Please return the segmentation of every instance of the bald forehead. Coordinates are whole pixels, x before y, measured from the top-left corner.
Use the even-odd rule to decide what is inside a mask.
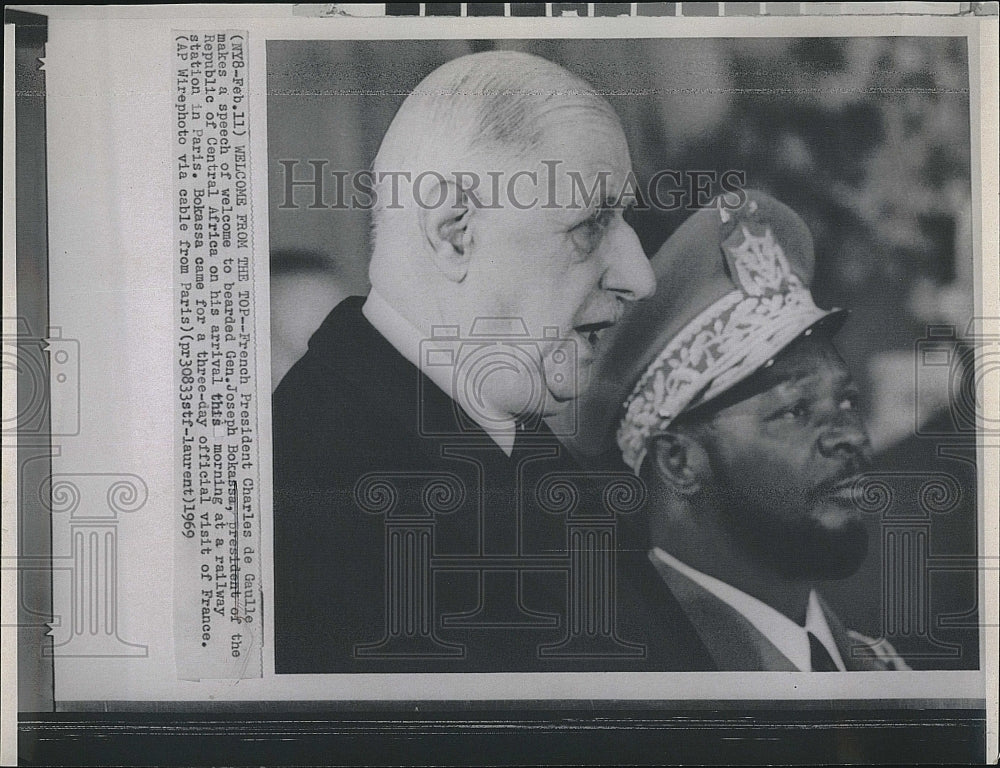
[[[609,104],[586,83],[560,66],[539,57],[518,52],[494,51],[461,57],[443,65],[426,77],[407,98],[385,136],[376,166],[391,162],[454,158],[470,152],[497,152],[506,159],[522,159],[541,148],[543,143],[574,123],[604,125],[607,131],[621,130],[617,116]]]
[[[621,124],[609,104],[594,93],[581,90],[560,90],[553,83],[551,90],[523,92],[512,98],[501,96],[499,91],[484,97],[480,108],[478,128],[482,137],[503,147],[518,148],[538,148],[545,144],[558,143],[563,134],[574,133],[580,130],[622,135]]]

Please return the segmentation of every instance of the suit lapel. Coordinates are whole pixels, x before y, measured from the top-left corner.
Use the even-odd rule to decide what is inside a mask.
[[[646,645],[645,668],[651,671],[717,671],[717,665],[674,595],[664,587],[664,582],[643,548],[625,548],[618,550],[616,567],[620,584],[619,625],[625,638]]]
[[[685,612],[719,670],[726,671],[799,671],[796,666],[740,613],[696,583],[658,560],[654,560],[654,566]]]
[[[817,594],[818,600],[846,670],[851,671],[881,671],[888,668],[877,656],[871,648],[854,640],[836,615],[822,597]]]

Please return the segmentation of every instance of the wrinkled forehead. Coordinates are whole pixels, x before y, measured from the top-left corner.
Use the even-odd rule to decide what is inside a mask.
[[[540,115],[539,122],[541,138],[534,151],[544,159],[561,159],[569,165],[571,160],[580,165],[585,161],[593,165],[600,165],[624,174],[632,169],[626,137],[620,121],[610,106],[602,100],[591,98],[565,102]]]
[[[764,385],[770,387],[783,383],[821,375],[828,372],[839,377],[850,377],[848,367],[828,334],[822,333],[814,333],[807,336],[801,336],[778,354],[771,365],[758,372]]]
[[[828,334],[815,333],[809,336],[802,336],[778,353],[771,364],[759,370],[735,388],[730,397],[732,401],[747,400],[756,396],[779,395],[790,390],[797,390],[821,383],[829,383],[835,386],[844,386],[852,382],[850,371]]]
[[[620,199],[623,192],[628,196],[628,179],[633,171],[625,134],[617,117],[611,112],[582,105],[575,105],[559,111],[558,119],[546,123],[542,140],[535,147],[528,162],[538,170],[541,185],[546,189],[546,197],[565,205],[585,207],[629,201]]]
[[[751,402],[765,401],[769,396],[779,396],[783,392],[800,388],[819,381],[828,380],[836,386],[845,386],[853,381],[848,367],[828,334],[816,332],[808,336],[801,336],[778,353],[771,364],[761,368],[748,377],[717,397],[681,417],[678,421],[699,422],[709,420],[722,413],[753,406]]]

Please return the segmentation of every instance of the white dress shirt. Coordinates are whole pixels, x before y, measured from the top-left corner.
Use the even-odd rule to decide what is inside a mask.
[[[474,408],[463,402],[463,387],[455,393],[454,366],[425,365],[420,353],[433,348],[435,343],[387,302],[373,287],[361,311],[375,329],[379,331],[393,347],[424,374],[450,398],[458,404],[469,417],[474,420],[507,455],[511,456],[517,428],[516,420],[500,417],[487,419],[482,417],[483,405],[477,404]],[[441,349],[451,349],[446,343],[442,343]]]
[[[807,608],[805,626],[801,626],[780,612],[756,598],[732,586],[687,565],[658,547],[653,547],[651,555],[700,586],[741,614],[770,642],[801,671],[811,671],[811,651],[807,632],[812,632],[829,653],[839,671],[846,670],[815,590],[810,591]]]

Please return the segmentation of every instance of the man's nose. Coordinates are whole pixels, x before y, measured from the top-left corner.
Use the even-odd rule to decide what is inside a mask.
[[[821,453],[828,458],[866,458],[870,448],[870,440],[867,432],[860,420],[857,416],[849,416],[834,421],[827,425],[819,439],[819,448]]]
[[[613,228],[607,254],[607,267],[601,283],[603,289],[616,294],[625,300],[640,300],[651,296],[656,288],[655,276],[636,233],[628,224],[619,221],[618,226]]]

